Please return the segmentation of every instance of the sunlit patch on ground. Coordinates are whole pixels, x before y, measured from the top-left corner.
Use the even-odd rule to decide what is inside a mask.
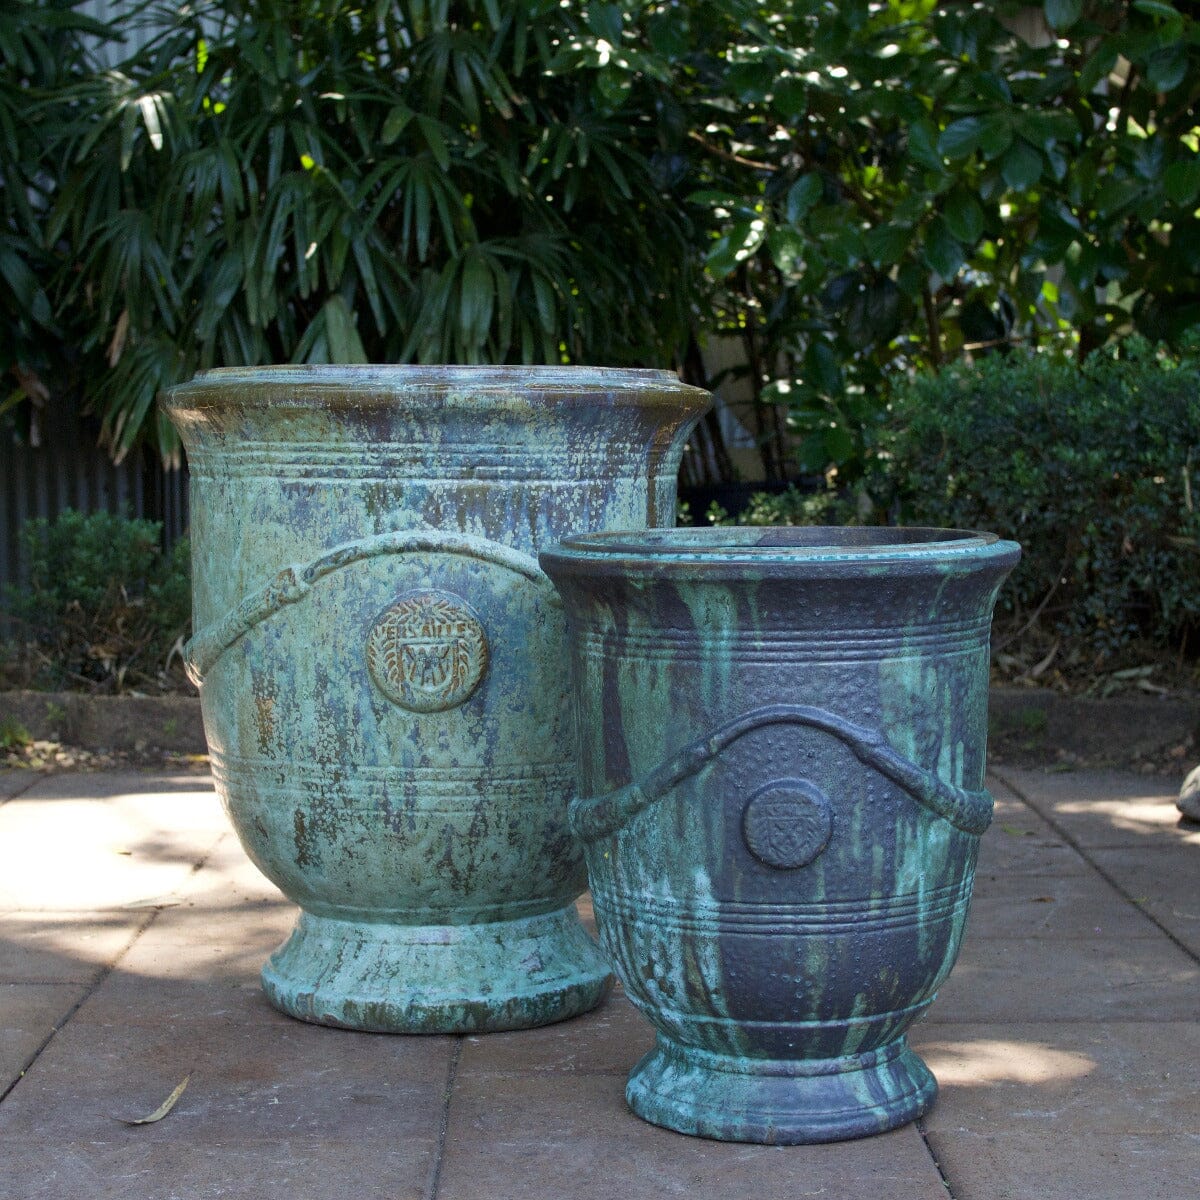
[[[961,1086],[982,1087],[1001,1082],[1021,1083],[1032,1085],[1061,1082],[1084,1077],[1095,1069],[1096,1062],[1087,1055],[1059,1049],[1044,1043],[1015,1040],[982,1039],[967,1041],[937,1041],[922,1044],[921,1053],[942,1086]]]

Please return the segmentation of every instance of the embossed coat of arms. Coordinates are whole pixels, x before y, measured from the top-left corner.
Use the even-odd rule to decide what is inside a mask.
[[[488,666],[488,644],[481,621],[468,603],[456,594],[432,589],[421,589],[403,593],[396,602],[377,618],[367,638],[366,655],[369,671],[376,685],[389,699],[407,709],[419,712],[443,711],[463,703],[477,688]]]

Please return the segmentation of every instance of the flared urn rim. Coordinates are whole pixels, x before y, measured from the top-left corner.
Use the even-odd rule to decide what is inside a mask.
[[[875,568],[924,571],[958,563],[980,566],[987,562],[1009,570],[1020,556],[1020,545],[991,532],[922,526],[853,527],[849,526],[721,526],[713,527],[614,531],[569,535],[539,557],[549,574],[626,574],[657,577],[746,575],[763,576],[851,571],[871,574]]]
[[[506,408],[528,410],[601,405],[610,407],[671,408],[683,416],[709,407],[711,394],[681,381],[672,370],[581,366],[435,366],[380,364],[376,365],[282,365],[216,368],[201,372],[187,382],[163,390],[159,401],[171,416],[197,409],[230,408],[308,408],[364,410],[411,406],[452,409]]]

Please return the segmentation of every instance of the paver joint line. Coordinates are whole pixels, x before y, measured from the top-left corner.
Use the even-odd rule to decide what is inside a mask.
[[[125,957],[136,943],[152,926],[162,913],[163,906],[150,911],[145,919],[134,931],[132,935],[112,960],[100,969],[91,983],[63,1018],[59,1021],[22,1066],[16,1076],[0,1093],[1,1105],[22,1081],[59,1032],[68,1025],[82,1007],[95,993]],[[203,856],[194,863],[188,877],[192,878],[204,868],[220,843],[220,839]]]
[[[35,773],[24,786],[20,787],[16,792],[6,796],[0,797],[0,808],[26,794],[33,786],[41,780],[41,776]]]
[[[442,1110],[433,1165],[431,1170],[429,1183],[424,1200],[436,1200],[439,1192],[449,1120],[449,1110],[463,1047],[463,1037],[456,1037],[454,1047],[448,1067],[446,1084],[443,1095]]]
[[[82,1006],[94,993],[115,968],[116,964],[123,958],[159,915],[161,909],[150,912],[140,926],[135,929],[132,935],[111,962],[102,967],[77,1001],[72,1005],[63,1018],[56,1023],[47,1035],[23,1064],[15,1077],[0,1093],[0,1105],[4,1102],[26,1075],[57,1034],[71,1021]]]
[[[1045,812],[1033,804],[1021,789],[1000,771],[990,768],[988,772],[1033,812],[1042,818],[1055,832],[1070,847],[1136,911],[1152,924],[1174,945],[1192,961],[1200,966],[1200,957],[1185,943],[1180,939],[1151,912],[1135,901],[1129,891],[1123,884],[1089,856],[1087,850],[1051,812]]]
[[[925,1118],[919,1118],[915,1123],[923,1144],[936,1170],[948,1197],[952,1200],[956,1200],[956,1195],[949,1179],[928,1138]]]

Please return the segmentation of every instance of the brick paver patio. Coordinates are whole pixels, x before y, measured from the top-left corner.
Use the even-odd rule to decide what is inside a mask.
[[[921,1124],[865,1141],[818,1147],[766,1148],[701,1142],[649,1127],[624,1109],[623,1078],[652,1034],[619,994],[590,1016],[542,1030],[485,1037],[404,1038],[350,1033],[301,1024],[273,1012],[258,989],[257,966],[291,926],[294,910],[245,859],[203,774],[131,772],[49,775],[0,770],[0,1199],[7,1200],[612,1200],[827,1197],[831,1200],[1191,1200],[1200,1195],[1200,827],[1180,825],[1169,782],[1106,772],[1045,773],[1002,768],[990,780],[999,802],[995,825],[985,837],[969,929],[957,970],[913,1040],[942,1082],[939,1104]],[[133,1128],[116,1119],[150,1113],[189,1071],[191,1082],[168,1118]]]

